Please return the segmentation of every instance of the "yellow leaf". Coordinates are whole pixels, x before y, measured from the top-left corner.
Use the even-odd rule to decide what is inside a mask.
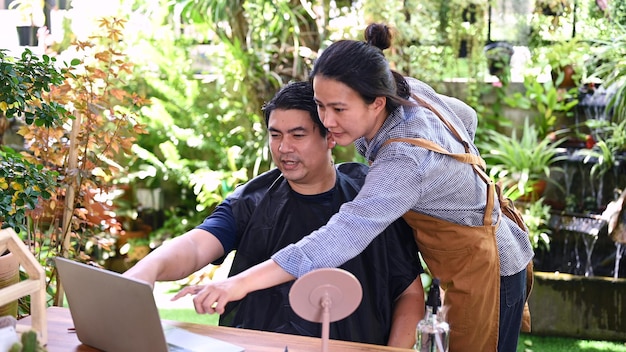
[[[32,134],[30,134],[30,128],[31,126],[24,124],[20,126],[17,132],[17,134],[18,134],[28,139],[31,138],[32,138]]]

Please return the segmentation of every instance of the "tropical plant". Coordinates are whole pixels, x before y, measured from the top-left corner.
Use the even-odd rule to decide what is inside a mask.
[[[617,171],[617,155],[626,152],[626,118],[619,123],[611,121],[599,120],[588,120],[584,123],[592,130],[595,131],[596,138],[598,139],[591,149],[583,149],[577,152],[584,156],[583,163],[593,162],[590,172],[591,179],[597,181],[610,171]]]
[[[540,140],[556,130],[555,129],[559,118],[566,117],[570,117],[573,113],[573,108],[579,103],[574,91],[565,91],[557,89],[555,85],[552,81],[538,82],[536,78],[531,76],[524,77],[524,92],[516,92],[503,98],[503,101],[509,106],[522,109],[527,110]]]
[[[611,20],[616,24],[620,26],[626,26],[626,3],[619,1],[611,1],[608,5],[609,12]]]
[[[61,123],[63,117],[69,115],[64,107],[59,103],[46,99],[52,88],[61,84],[68,73],[68,67],[61,69],[56,67],[56,60],[46,55],[39,57],[27,49],[18,57],[9,56],[5,50],[0,50],[0,111],[3,119],[23,118],[24,123],[45,128]],[[6,146],[2,146],[0,153],[0,163],[3,167],[0,171],[0,219],[3,228],[12,227],[18,234],[26,231],[27,215],[34,210],[42,199],[50,199],[57,182],[58,172],[45,168],[43,164],[31,163],[21,154]]]
[[[551,206],[545,203],[543,197],[528,203],[523,207],[522,216],[528,229],[529,238],[534,249],[543,249],[549,252],[550,248],[550,236],[552,231],[549,225],[549,221],[551,217]]]
[[[580,6],[577,6],[577,11],[574,11],[574,0],[539,0],[535,2],[535,7],[530,19],[530,32],[526,41],[532,54],[537,49],[549,46],[550,44],[562,41],[566,41],[576,36],[574,34],[575,15],[579,13]]]
[[[133,61],[140,64],[127,84],[130,88],[151,97],[152,104],[142,108],[141,121],[149,133],[140,136],[133,148],[136,158],[129,162],[130,171],[124,181],[141,188],[160,188],[168,201],[164,208],[165,222],[154,234],[160,239],[181,234],[196,224],[239,184],[271,167],[261,107],[281,85],[290,80],[304,80],[320,44],[320,34],[311,12],[301,4],[288,1],[177,1],[136,1],[136,11],[141,15],[149,14],[147,23],[154,30],[144,30],[137,36],[126,40],[137,49]],[[184,34],[175,27],[162,24],[179,22]]]
[[[582,82],[587,76],[587,64],[592,56],[591,52],[591,48],[588,42],[574,38],[571,39],[555,42],[550,45],[545,47],[538,59],[541,63],[544,59],[551,69],[552,79],[556,86],[567,88],[579,87]]]
[[[67,112],[63,106],[57,102],[49,101],[45,98],[50,91],[52,87],[60,85],[68,71],[68,67],[61,69],[57,68],[55,59],[45,55],[41,59],[26,48],[19,58],[7,55],[6,50],[0,50],[0,111],[2,120],[21,117],[26,124],[45,127],[49,127],[60,122]],[[56,185],[58,173],[53,170],[46,169],[43,165],[29,162],[23,155],[6,146],[1,146],[0,153],[0,219],[3,228],[11,227],[18,233],[27,231],[26,222],[27,214],[35,209],[40,200],[52,198],[52,191]]]
[[[394,29],[394,44],[388,54],[388,58],[399,72],[422,80],[441,90],[445,88],[442,82],[451,78],[466,77],[478,78],[485,75],[485,58],[483,54],[486,38],[488,3],[465,0],[442,1],[432,0],[396,0],[384,2],[373,0],[368,0],[363,2],[363,21],[358,28],[363,28],[365,24],[372,22],[384,22]],[[468,89],[474,89],[477,85],[473,84],[473,80],[468,80]],[[362,33],[358,32],[349,39],[359,39]]]
[[[600,79],[604,89],[612,93],[607,105],[606,111],[611,111],[610,118],[617,122],[626,119],[626,28],[622,25],[615,23],[614,28],[615,33],[610,39],[594,41],[595,52],[593,58],[595,69],[591,76]]]
[[[559,168],[554,163],[567,159],[567,155],[561,155],[559,147],[565,140],[564,138],[555,140],[551,135],[541,138],[537,129],[525,118],[521,135],[518,139],[516,129],[509,135],[493,130],[483,131],[488,135],[479,145],[488,166],[490,177],[502,181],[506,196],[514,200],[523,195],[533,194],[533,189],[539,181],[554,182],[550,177],[551,172]]]

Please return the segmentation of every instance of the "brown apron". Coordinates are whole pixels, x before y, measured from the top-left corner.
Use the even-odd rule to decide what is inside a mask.
[[[444,301],[444,310],[448,310],[446,319],[451,325],[450,351],[497,351],[500,289],[500,280],[499,257],[496,240],[496,233],[500,220],[495,225],[491,225],[491,216],[494,206],[494,193],[499,197],[502,211],[516,212],[512,215],[506,214],[520,226],[526,228],[520,215],[513,207],[483,170],[484,166],[482,158],[469,154],[452,154],[433,142],[418,138],[399,138],[386,141],[385,144],[392,142],[407,142],[454,158],[472,166],[474,170],[487,185],[486,205],[483,217],[483,226],[473,227],[460,225],[412,211],[407,212],[403,217],[414,230],[414,236],[424,259],[432,275],[441,279],[441,287],[445,290]],[[533,263],[531,260],[526,267],[526,300],[523,311],[521,332],[531,332],[531,320],[528,301],[533,285]],[[475,331],[480,326],[480,332]]]
[[[498,334],[500,287],[500,274],[498,253],[495,235],[496,226],[486,225],[478,227],[471,227],[459,225],[414,212],[409,210],[403,217],[414,230],[414,235],[420,251],[433,277],[438,277],[445,292],[443,299],[443,308],[445,320],[450,324],[450,351],[497,351]]]
[[[412,211],[407,212],[403,217],[413,229],[416,242],[427,266],[433,277],[439,278],[442,288],[445,292],[443,300],[443,310],[445,319],[450,325],[450,351],[478,351],[485,352],[497,350],[500,300],[500,272],[496,233],[497,225],[491,225],[490,215],[494,207],[494,198],[495,188],[493,182],[488,180],[487,199],[483,226],[472,227],[456,224]]]
[[[439,278],[444,293],[443,306],[446,321],[450,324],[450,352],[469,351],[478,351],[482,352],[497,351],[499,326],[500,292],[500,267],[496,235],[496,230],[500,220],[493,226],[491,217],[496,193],[495,184],[484,171],[485,164],[483,159],[470,153],[469,145],[448,122],[444,117],[429,104],[414,96],[421,104],[435,113],[465,147],[466,154],[452,154],[434,142],[418,138],[401,138],[388,140],[383,145],[392,142],[405,142],[420,146],[452,157],[460,161],[471,165],[475,171],[487,185],[486,204],[483,219],[483,226],[467,226],[456,224],[412,211],[407,212],[403,217],[413,229],[415,238],[425,262],[433,277]]]

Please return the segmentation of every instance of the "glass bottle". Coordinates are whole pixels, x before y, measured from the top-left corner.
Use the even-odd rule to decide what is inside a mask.
[[[413,350],[423,352],[449,352],[449,325],[438,313],[441,306],[439,280],[434,278],[430,288],[426,305],[426,316],[418,324],[416,330],[416,343]]]

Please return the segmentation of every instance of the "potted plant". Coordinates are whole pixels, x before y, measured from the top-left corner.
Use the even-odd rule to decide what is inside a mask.
[[[487,134],[485,140],[479,143],[489,170],[491,178],[502,180],[505,195],[514,200],[524,196],[523,200],[535,200],[540,198],[547,182],[553,182],[550,178],[551,172],[559,167],[554,165],[559,161],[564,160],[568,157],[562,154],[559,145],[564,142],[563,138],[555,140],[549,136],[540,139],[537,129],[526,118],[520,138],[518,138],[516,129],[509,135],[493,130],[483,131]]]
[[[505,42],[492,42],[485,46],[484,50],[487,61],[490,74],[501,78],[508,77],[510,66],[511,58],[514,52],[513,46],[509,43]]]
[[[528,111],[534,127],[538,134],[538,138],[542,139],[554,132],[559,120],[563,118],[568,118],[573,114],[573,110],[579,102],[575,94],[571,91],[558,89],[552,81],[538,82],[534,76],[526,76],[524,79],[524,92],[516,92],[510,95],[503,97],[503,101],[510,107],[517,108]]]
[[[9,57],[1,51],[0,90],[0,109],[7,118],[12,117],[23,119],[24,124],[19,131],[27,148],[22,153],[12,153],[6,148],[1,156],[4,163],[23,166],[39,177],[43,174],[54,176],[52,184],[39,183],[28,188],[23,177],[2,180],[0,175],[0,199],[6,200],[0,214],[4,227],[13,227],[46,270],[50,304],[60,305],[63,301],[63,291],[56,279],[56,272],[47,258],[60,256],[89,261],[102,259],[98,253],[114,252],[115,235],[120,229],[105,196],[116,176],[125,171],[123,166],[132,154],[130,149],[138,133],[144,130],[136,121],[138,110],[146,101],[123,90],[123,78],[130,72],[132,66],[119,49],[124,20],[103,18],[100,22],[102,33],[94,33],[90,42],[79,42],[74,45],[75,55],[84,57],[72,60],[72,66],[59,70],[54,59],[45,55],[38,57],[27,50],[18,58]]]
[[[21,46],[37,46],[38,44],[37,32],[40,27],[44,26],[45,22],[44,5],[44,0],[13,0],[9,5],[8,9],[17,11],[18,15],[17,26],[18,35]]]
[[[572,39],[556,42],[545,48],[544,56],[546,63],[550,66],[553,83],[559,88],[563,88],[567,89],[579,87],[587,73],[586,68],[587,61],[591,58],[591,51],[589,43],[585,41],[573,38]]]
[[[21,334],[20,341],[12,346],[10,352],[47,352],[46,346],[41,344],[38,337],[37,332],[33,330],[30,330]]]
[[[14,118],[22,118],[25,123],[49,126],[59,121],[64,109],[59,105],[40,101],[39,97],[50,87],[62,83],[64,71],[56,68],[54,60],[42,60],[27,49],[19,58],[10,57],[5,50],[0,50],[0,111],[3,119]],[[5,146],[0,146],[0,222],[3,228],[11,227],[26,239],[28,214],[35,209],[42,199],[48,199],[53,195],[49,192],[57,186],[57,174],[41,165],[30,162],[20,153]],[[3,270],[0,274],[4,279],[0,283],[0,288],[11,285],[20,279],[19,263],[12,262],[14,254],[0,253]],[[6,313],[17,317],[17,301],[4,306]]]
[[[59,116],[64,110],[60,105],[43,103],[32,109],[28,106],[34,103],[45,89],[63,81],[64,70],[56,69],[54,60],[40,60],[27,49],[20,58],[14,58],[7,55],[6,50],[0,50],[0,111],[2,120],[21,115],[25,122],[31,124],[50,125],[59,120]],[[23,155],[5,146],[0,146],[0,221],[2,228],[12,227],[17,233],[27,233],[26,220],[28,212],[34,210],[40,201],[51,197],[50,190],[56,186],[56,172],[46,169],[41,165],[34,164],[25,159]],[[19,265],[11,253],[0,253],[0,287],[8,286],[19,280]],[[17,316],[17,301],[3,307],[0,312]]]
[[[535,12],[540,13],[546,16],[561,16],[566,13],[571,12],[572,5],[571,0],[536,0],[535,5]]]

